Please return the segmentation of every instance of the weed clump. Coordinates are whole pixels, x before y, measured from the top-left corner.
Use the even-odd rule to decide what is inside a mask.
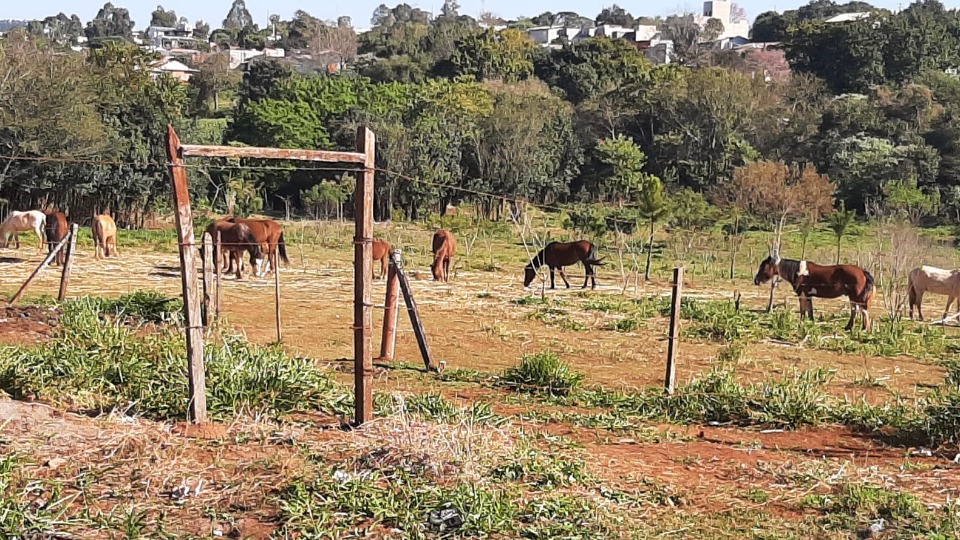
[[[542,352],[532,355],[525,355],[518,366],[511,367],[504,372],[501,378],[504,384],[523,390],[544,393],[556,396],[566,395],[579,388],[584,378],[583,374],[574,370],[566,363],[561,360],[557,354],[549,352]]]

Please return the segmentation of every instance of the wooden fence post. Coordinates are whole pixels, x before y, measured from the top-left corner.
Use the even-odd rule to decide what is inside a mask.
[[[58,301],[62,302],[65,300],[71,276],[74,256],[76,252],[76,240],[78,233],[79,226],[76,222],[71,225],[70,240],[66,248],[66,253],[64,263],[61,272],[61,277],[58,295]]]
[[[221,287],[222,259],[222,250],[221,231],[217,230],[216,233],[215,243],[216,247],[214,251],[215,255],[214,259],[215,285],[215,321],[219,322],[222,306],[222,291]]]
[[[355,294],[354,298],[355,384],[355,424],[359,426],[373,419],[373,397],[372,390],[373,368],[371,342],[372,310],[371,300],[372,274],[373,199],[375,166],[375,136],[367,127],[361,126],[357,133],[357,152],[365,154],[364,168],[358,179],[355,196]]]
[[[208,233],[203,233],[203,251],[202,270],[203,274],[202,281],[203,286],[202,305],[202,322],[204,329],[208,331],[210,327],[212,299],[213,293],[212,274],[213,258],[213,244],[211,235]]]
[[[168,126],[166,151],[169,163],[168,168],[171,175],[179,249],[182,291],[185,315],[189,386],[189,419],[195,423],[202,423],[207,421],[207,412],[205,391],[204,340],[199,295],[197,290],[198,282],[196,263],[196,242],[194,236],[191,210],[186,172],[180,152],[180,141],[173,127]]]
[[[54,248],[34,271],[30,275],[20,288],[10,300],[7,306],[11,306],[21,299],[29,285],[34,281],[59,253],[70,239],[69,237],[64,237]]]
[[[426,336],[412,292],[407,276],[403,270],[402,261],[397,261],[397,272],[400,288],[403,294],[411,322],[425,366],[428,371],[436,371],[436,367],[433,364]]]
[[[278,260],[276,260],[274,267],[275,297],[275,314],[277,337],[277,341],[279,344],[282,340],[281,303],[280,288],[280,273]],[[279,255],[275,258],[279,259]]]
[[[669,329],[667,363],[666,368],[665,383],[666,393],[671,394],[674,392],[676,379],[676,355],[678,343],[678,332],[679,328],[678,321],[681,311],[681,303],[684,268],[679,267],[674,269],[674,278],[670,316]]]
[[[382,334],[380,359],[387,361],[393,360],[395,352],[396,336],[396,329],[398,320],[399,280],[397,269],[398,263],[401,259],[401,252],[395,249],[390,255],[390,260],[386,288],[386,292],[384,308],[383,330]]]

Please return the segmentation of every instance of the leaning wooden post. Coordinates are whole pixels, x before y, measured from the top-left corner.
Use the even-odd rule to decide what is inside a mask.
[[[275,315],[277,338],[279,344],[282,340],[281,303],[280,288],[280,275],[279,264],[275,263],[274,270],[275,294]]]
[[[76,252],[76,240],[78,233],[79,225],[75,223],[71,225],[70,240],[66,248],[65,258],[61,273],[60,285],[58,295],[58,301],[62,303],[65,299],[71,277],[74,255]]]
[[[214,303],[215,309],[215,321],[219,322],[220,315],[222,308],[222,291],[221,287],[222,259],[223,253],[222,249],[221,232],[217,230],[215,239],[216,247],[214,251],[215,255],[214,259],[215,291],[215,299]]]
[[[399,280],[400,288],[403,293],[408,312],[421,353],[425,366],[428,371],[437,371],[433,363],[425,333],[407,276],[403,270],[402,261],[397,261],[397,273]]]
[[[679,267],[674,269],[674,278],[670,316],[669,329],[667,362],[665,380],[665,386],[667,394],[671,394],[675,391],[676,373],[676,353],[678,345],[678,332],[679,328],[678,321],[681,311],[681,302],[684,268]]]
[[[372,309],[371,303],[372,273],[373,198],[375,166],[375,136],[367,127],[361,126],[357,133],[357,152],[365,154],[364,169],[359,175],[355,196],[355,295],[354,299],[355,389],[355,424],[359,426],[373,419],[373,396],[372,391],[373,367],[371,343]]]
[[[195,423],[207,422],[207,414],[205,390],[204,341],[199,293],[197,289],[198,279],[196,265],[196,253],[191,210],[186,172],[180,152],[180,141],[173,127],[168,126],[166,151],[169,163],[168,168],[172,179],[174,205],[179,248],[181,281],[185,316],[187,353],[188,358],[189,394],[188,414],[190,420]]]
[[[203,275],[202,282],[203,286],[202,305],[202,323],[205,329],[209,329],[210,327],[213,286],[212,270],[214,257],[212,252],[213,244],[211,235],[208,233],[203,233],[203,256],[202,265]]]
[[[398,320],[399,280],[397,271],[398,261],[401,261],[401,252],[395,249],[390,255],[390,261],[387,279],[384,316],[380,359],[387,361],[393,360],[395,352],[396,336],[396,329]]]
[[[8,304],[10,307],[20,300],[28,287],[42,272],[45,269],[64,247],[69,240],[69,237],[64,237],[54,248],[31,274],[16,293],[11,299]]]

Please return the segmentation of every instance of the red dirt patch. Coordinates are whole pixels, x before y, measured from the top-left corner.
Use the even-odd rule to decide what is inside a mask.
[[[30,306],[26,307],[10,307],[0,308],[0,344],[15,345],[28,345],[43,342],[53,334],[55,328],[59,323],[60,311],[55,308]]]

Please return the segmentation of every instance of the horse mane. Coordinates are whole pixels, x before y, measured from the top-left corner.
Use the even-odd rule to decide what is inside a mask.
[[[536,270],[541,267],[544,263],[546,247],[537,253],[526,267],[531,269]]]
[[[778,264],[778,273],[781,278],[790,283],[795,284],[800,267],[801,261],[790,259],[781,259]]]

